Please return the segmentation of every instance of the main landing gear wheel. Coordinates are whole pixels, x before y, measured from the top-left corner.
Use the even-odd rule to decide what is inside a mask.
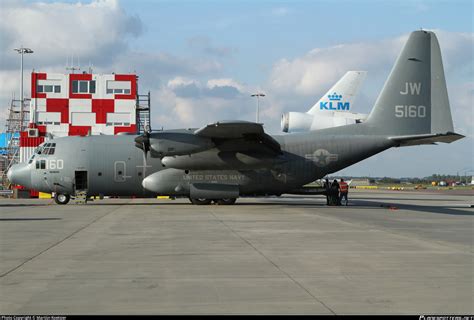
[[[219,205],[232,205],[236,202],[236,198],[223,198],[225,199],[221,199],[213,200]]]
[[[198,205],[207,205],[211,203],[212,201],[211,199],[197,198],[190,198],[190,200],[193,204]]]
[[[66,194],[60,194],[56,193],[54,197],[56,204],[63,205],[67,204],[70,200],[70,195]]]

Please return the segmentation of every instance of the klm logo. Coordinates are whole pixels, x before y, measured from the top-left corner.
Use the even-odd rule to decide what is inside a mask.
[[[342,102],[342,95],[339,95],[335,93],[334,93],[327,96],[329,100],[329,101],[324,102],[320,102],[320,110],[347,110],[347,112],[350,108],[350,103],[348,102]]]

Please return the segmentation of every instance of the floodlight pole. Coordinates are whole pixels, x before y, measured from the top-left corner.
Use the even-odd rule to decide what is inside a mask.
[[[257,97],[257,101],[256,118],[256,123],[259,123],[259,98],[261,97],[265,97],[265,94],[261,93],[254,93],[256,94],[252,94],[251,97]]]
[[[33,53],[33,50],[22,46],[19,48],[15,48],[14,50],[18,52],[21,56],[21,78],[20,97],[20,101],[21,105],[20,112],[20,116],[21,122],[20,126],[24,125],[23,124],[24,116],[23,112],[24,106],[24,100],[23,81],[23,55],[26,53]]]

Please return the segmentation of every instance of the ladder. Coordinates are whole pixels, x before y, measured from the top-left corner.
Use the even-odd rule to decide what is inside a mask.
[[[137,130],[137,134],[142,134],[146,131],[146,126],[150,125],[151,96],[149,91],[146,95],[141,95],[137,93],[136,104],[136,118]]]
[[[81,191],[76,191],[75,196],[75,204],[86,204],[87,202],[87,191],[85,190],[79,190]]]
[[[7,178],[7,172],[12,166],[20,161],[20,132],[25,131],[28,126],[29,118],[29,107],[31,99],[24,99],[23,101],[13,98],[12,97],[10,104],[8,117],[6,120],[6,132],[8,136],[8,140],[5,152],[5,163],[1,172],[3,188],[10,188],[11,185]]]

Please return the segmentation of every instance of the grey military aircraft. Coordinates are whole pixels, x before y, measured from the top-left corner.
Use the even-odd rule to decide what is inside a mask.
[[[400,54],[367,120],[361,123],[300,133],[272,136],[265,133],[262,124],[239,121],[229,121],[213,123],[198,129],[170,130],[134,135],[67,137],[52,139],[41,145],[27,163],[16,165],[8,172],[8,177],[12,183],[45,192],[54,192],[57,204],[65,204],[80,191],[90,196],[123,196],[152,197],[163,195],[178,197],[189,197],[193,204],[233,204],[239,196],[281,195],[287,193],[301,193],[304,185],[390,148],[441,142],[449,143],[464,137],[454,132],[439,44],[433,31],[413,31]]]

